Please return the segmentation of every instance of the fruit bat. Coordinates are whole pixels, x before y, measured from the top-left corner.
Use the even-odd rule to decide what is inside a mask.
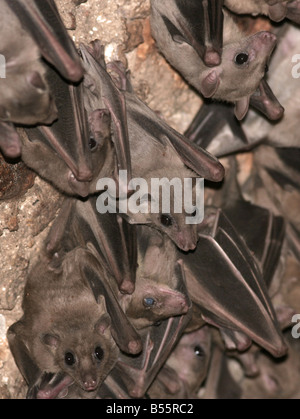
[[[142,398],[153,381],[158,372],[162,367],[183,332],[191,317],[191,310],[182,316],[170,317],[169,319],[163,320],[160,324],[151,326],[140,331],[143,343],[143,350],[138,356],[130,357],[121,353],[115,367],[112,371],[110,375],[121,387],[126,389],[130,397],[137,398]]]
[[[8,337],[11,350],[18,366],[29,386],[29,397],[38,395],[40,384],[45,382],[45,374],[56,374],[62,372],[69,378],[64,377],[63,384],[68,385],[75,381],[79,387],[85,391],[95,391],[114,365],[118,356],[118,349],[111,332],[112,322],[106,308],[110,303],[100,294],[96,300],[89,282],[95,279],[87,274],[91,271],[97,274],[97,281],[101,281],[106,274],[102,267],[86,249],[77,247],[63,258],[60,269],[54,270],[49,263],[49,258],[43,253],[39,255],[39,259],[29,274],[24,293],[23,306],[24,317],[9,328]],[[41,281],[42,276],[46,281]]]
[[[168,237],[147,226],[132,226],[115,214],[99,214],[97,210],[97,196],[92,196],[86,201],[66,199],[62,208],[51,229],[46,242],[46,248],[50,255],[63,255],[79,245],[84,246],[88,245],[90,250],[93,249],[95,257],[105,265],[114,279],[109,286],[132,325],[138,329],[154,324],[171,316],[184,314],[188,311],[190,302],[182,275],[181,268],[177,262],[177,253],[175,245]],[[131,334],[126,330],[127,335]]]
[[[10,123],[30,125],[38,123],[43,123],[47,124],[53,122],[57,116],[57,112],[55,104],[45,77],[46,64],[42,62],[41,57],[45,58],[48,62],[58,70],[62,76],[71,81],[77,82],[83,77],[83,69],[74,46],[65,29],[53,0],[42,1],[36,0],[25,1],[21,0],[1,0],[1,33],[0,52],[5,60],[5,77],[0,79],[1,89],[0,112],[1,125],[3,129],[1,133],[0,145],[3,153],[10,157],[19,157],[21,147],[16,132]]]
[[[167,178],[170,182],[173,178],[178,178],[183,182],[183,178],[193,178],[201,176],[216,182],[220,181],[223,176],[223,167],[215,158],[172,129],[135,95],[119,63],[114,63],[109,68],[115,72],[114,80],[119,87],[122,86],[128,90],[121,91],[124,95],[126,107],[126,117],[128,129],[128,147],[130,148],[131,160],[132,179],[144,179],[147,188],[146,192],[141,188],[139,195],[140,204],[137,212],[130,211],[127,199],[128,195],[123,195],[123,199],[118,201],[119,209],[121,203],[125,201],[126,209],[120,212],[130,223],[147,224],[154,226],[168,235],[183,251],[195,248],[197,239],[195,225],[187,225],[185,221],[184,207],[181,213],[159,211],[155,213],[149,210],[149,206],[153,199],[149,191],[151,179]],[[97,106],[103,90],[102,83],[105,79],[98,76],[99,68],[103,66],[103,51],[99,42],[95,42],[90,48],[82,46],[81,51],[86,65],[87,103],[95,103],[93,107]]]
[[[147,397],[147,390],[160,370],[182,334],[191,317],[191,311],[181,316],[171,317],[156,325],[151,326],[140,331],[143,344],[143,348],[140,354],[133,356],[129,356],[124,353],[120,352],[117,363],[103,383],[98,389],[96,393],[82,392],[76,383],[66,383],[66,376],[63,374],[59,374],[44,381],[39,393],[42,397],[45,394],[60,398],[90,398],[88,397],[105,399],[110,398],[126,399]]]
[[[298,24],[300,23],[300,4],[299,0],[256,0],[245,1],[231,0],[225,0],[224,5],[234,12],[240,14],[251,14],[255,16],[262,14],[268,16],[272,21],[279,22],[286,18]]]
[[[136,329],[140,329],[155,324],[170,317],[178,316],[187,313],[190,307],[190,299],[186,289],[181,267],[177,260],[178,256],[176,248],[173,242],[169,239],[167,235],[161,233],[157,230],[147,226],[137,226],[137,260],[136,281],[135,291],[132,295],[121,298],[120,303],[129,319]]]
[[[96,183],[101,176],[112,176],[115,168],[115,155],[111,139],[111,118],[109,112],[104,109],[98,109],[88,115],[84,107],[83,96],[83,84],[75,85],[68,83],[57,74],[54,70],[48,69],[47,74],[48,83],[55,98],[58,110],[58,119],[51,126],[43,125],[18,130],[22,141],[22,158],[24,162],[41,176],[51,182],[59,189],[65,193],[84,197],[96,191]]]
[[[194,304],[200,308],[201,317],[209,323],[220,328],[227,347],[231,349],[245,350],[251,344],[251,340],[257,343],[277,358],[285,354],[286,349],[267,290],[266,284],[263,280],[259,269],[249,250],[221,209],[206,208],[206,219],[199,227],[199,244],[195,252],[182,255],[183,265],[186,277],[188,291]]]
[[[243,119],[247,112],[252,94],[258,89],[259,85],[265,74],[267,64],[276,42],[276,36],[269,32],[263,31],[248,37],[244,37],[228,13],[224,13],[224,21],[222,59],[221,63],[213,67],[207,67],[190,41],[186,39],[184,33],[196,32],[190,28],[195,24],[195,17],[190,18],[189,12],[182,13],[182,2],[175,0],[164,2],[152,0],[151,7],[151,26],[153,35],[160,50],[171,64],[178,70],[189,83],[206,98],[213,98],[217,100],[226,101],[235,103],[235,114],[238,119]],[[201,2],[192,1],[192,16],[195,16],[195,8],[200,8]],[[198,17],[201,19],[200,9]]]
[[[212,343],[210,326],[207,325],[197,330],[189,333],[184,333],[170,355],[165,364],[157,376],[147,393],[152,398],[196,398],[201,385],[206,377],[210,360],[211,343]]]

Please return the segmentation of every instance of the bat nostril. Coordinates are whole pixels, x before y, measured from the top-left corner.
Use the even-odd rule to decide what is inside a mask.
[[[95,390],[95,389],[97,385],[97,384],[96,380],[92,379],[87,379],[89,380],[84,381],[84,387],[86,391],[90,391]]]

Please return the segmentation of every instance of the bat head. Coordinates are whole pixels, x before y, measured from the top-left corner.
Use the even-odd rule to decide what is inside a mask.
[[[196,222],[198,218],[199,209],[198,205],[201,199],[196,197],[195,181],[195,174],[190,170],[186,168],[182,162],[176,167],[172,167],[173,162],[170,159],[168,169],[157,169],[149,172],[146,176],[144,185],[146,189],[141,188],[138,192],[139,196],[139,206],[138,211],[133,211],[130,203],[137,198],[135,194],[131,196],[128,202],[128,212],[125,217],[133,224],[147,224],[166,234],[182,251],[187,251],[195,249],[198,241],[197,226]],[[192,217],[195,223],[189,224],[187,220]],[[187,178],[191,180],[190,184],[183,182]],[[190,199],[186,199],[188,195]],[[195,201],[197,205],[193,205]]]
[[[108,374],[116,361],[118,352],[115,343],[111,337],[109,329],[110,323],[110,319],[107,314],[103,314],[96,323],[92,322],[90,318],[86,318],[86,322],[82,319],[65,320],[68,324],[64,329],[52,331],[42,336],[42,342],[52,354],[55,362],[61,370],[71,377],[77,385],[86,391],[95,391]]]
[[[201,91],[205,97],[213,97],[217,99],[225,99],[231,101],[236,101],[255,92],[264,76],[267,68],[267,64],[276,42],[276,36],[269,32],[264,31],[255,34],[242,40],[224,45],[221,65],[204,71],[201,76]]]
[[[190,392],[195,394],[199,389],[201,384],[206,376],[209,364],[211,351],[211,336],[209,326],[205,326],[193,332],[183,334],[177,345],[168,359],[167,364],[176,371],[182,381],[186,383]]]
[[[187,313],[189,309],[189,302],[187,296],[171,288],[165,284],[161,284],[157,282],[142,278],[138,278],[136,284],[135,292],[133,293],[131,301],[127,310],[126,309],[126,314],[132,321],[136,328],[143,328],[161,321],[167,318]]]

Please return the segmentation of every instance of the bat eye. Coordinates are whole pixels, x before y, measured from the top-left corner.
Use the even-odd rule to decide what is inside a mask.
[[[71,366],[75,364],[75,357],[73,353],[72,352],[68,352],[66,353],[65,354],[65,363],[69,366]]]
[[[170,215],[166,214],[162,214],[161,217],[161,221],[162,225],[166,226],[167,227],[171,226],[173,223],[172,217]]]
[[[244,65],[248,60],[249,56],[247,53],[240,53],[236,55],[235,59],[235,63],[240,66]]]
[[[147,307],[151,307],[155,305],[155,301],[154,299],[150,297],[145,297],[147,298],[144,298],[143,302],[146,308]]]
[[[89,139],[89,147],[91,151],[94,151],[96,149],[98,144],[97,143],[95,139],[91,136]]]
[[[203,349],[202,350],[201,346],[197,345],[196,347],[195,345],[194,352],[197,357],[203,357],[205,355]]]
[[[265,69],[265,73],[268,73],[269,69],[269,67],[266,63]]]
[[[99,361],[101,361],[103,359],[104,353],[103,349],[99,346],[98,345],[95,349],[95,350],[94,354],[96,359]]]

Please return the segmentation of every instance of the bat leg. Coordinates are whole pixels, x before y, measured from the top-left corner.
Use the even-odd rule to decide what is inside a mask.
[[[275,121],[279,120],[284,115],[284,109],[279,102],[265,79],[263,79],[260,84],[256,92],[251,96],[250,101],[250,105],[254,108],[262,113],[269,119]]]
[[[5,156],[12,159],[20,157],[21,153],[21,142],[18,134],[12,123],[4,122],[0,122],[0,148]]]
[[[52,64],[59,71],[62,76],[71,81],[77,82],[83,77],[83,69],[74,45],[65,28],[54,1],[52,0],[5,0],[9,6],[17,16],[24,27],[31,35],[38,46],[44,58]]]
[[[185,133],[187,137],[201,147],[207,150],[218,157],[244,149],[250,145],[241,125],[234,115],[234,105],[222,103],[205,101],[196,115]],[[218,137],[215,142],[215,138],[220,134],[224,140],[222,143]]]

